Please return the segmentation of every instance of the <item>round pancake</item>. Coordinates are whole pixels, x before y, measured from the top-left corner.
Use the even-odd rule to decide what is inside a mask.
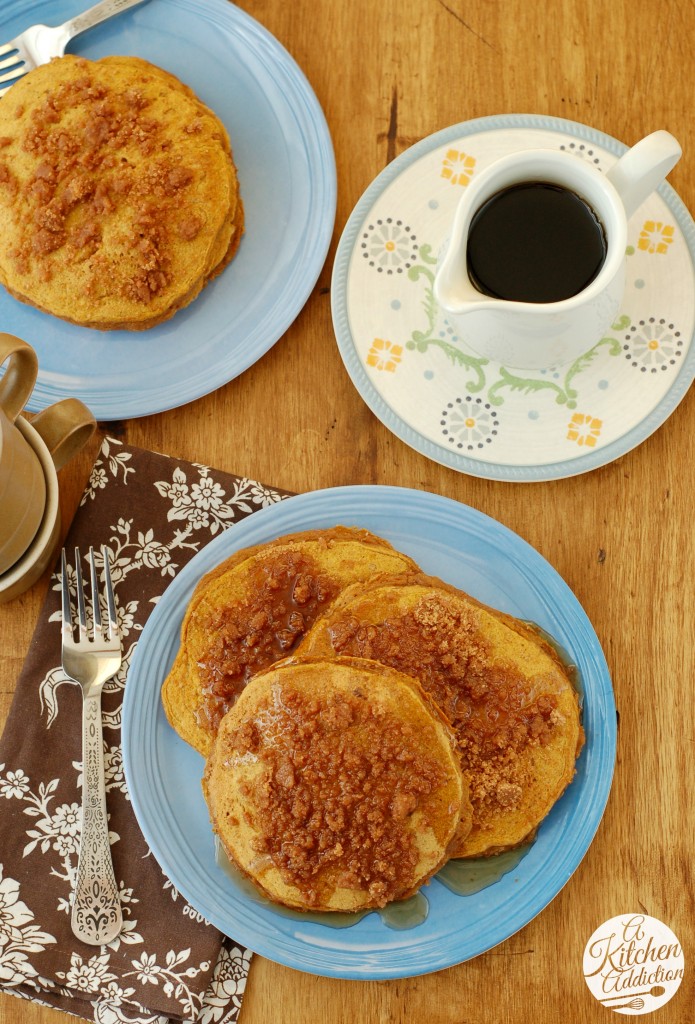
[[[198,106],[201,116],[207,119],[212,118],[217,124],[220,143],[228,154],[232,181],[233,200],[230,206],[229,215],[223,224],[211,253],[207,272],[204,277],[179,304],[178,309],[189,303],[211,279],[219,274],[235,255],[243,235],[244,219],[244,209],[239,194],[239,185],[228,134],[222,122],[212,110],[200,101],[191,88],[183,83],[171,73],[138,58],[118,56],[110,56],[101,59],[100,63],[110,68],[121,66],[132,68],[138,64],[149,73],[161,76],[171,88],[183,93]]]
[[[382,572],[396,573],[417,571],[415,562],[365,530],[340,526],[322,531],[307,531],[278,538],[273,542],[241,550],[200,580],[191,598],[182,623],[180,646],[171,670],[162,687],[162,702],[170,723],[184,740],[207,756],[219,722],[253,674],[292,653],[302,635],[344,587]]]
[[[302,910],[359,911],[409,897],[447,861],[450,847],[470,826],[470,807],[451,729],[415,680],[374,662],[340,658],[327,660],[289,659],[254,677],[222,721],[205,770],[203,786],[214,829],[231,861],[272,901]]]
[[[577,694],[555,651],[534,629],[512,617],[489,608],[438,579],[418,574],[349,587],[303,639],[297,654],[315,657],[350,656],[376,659],[418,679],[449,720],[455,732],[473,807],[472,830],[451,856],[458,857],[486,856],[519,845],[529,838],[572,779],[583,738]]]
[[[15,297],[71,322],[98,329],[145,329],[163,321],[190,302],[235,253],[243,230],[243,212],[229,139],[222,123],[194,94],[171,74],[135,57],[109,57],[94,62],[66,55],[34,70],[14,85],[0,109],[0,226],[6,243],[0,256],[0,281]]]

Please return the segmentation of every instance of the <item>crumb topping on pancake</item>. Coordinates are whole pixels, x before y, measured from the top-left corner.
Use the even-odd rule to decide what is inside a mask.
[[[237,553],[199,581],[184,617],[181,647],[161,692],[166,714],[178,732],[208,757],[203,784],[213,823],[229,856],[274,901],[307,909],[355,910],[406,898],[449,858],[489,856],[527,842],[571,781],[584,738],[580,703],[571,675],[552,643],[531,625],[485,605],[452,585],[422,572],[413,561],[373,535],[343,527],[286,536]],[[463,787],[463,797],[441,794],[450,785]],[[196,730],[190,728],[190,718],[200,702]]]
[[[198,665],[203,696],[197,715],[200,724],[215,732],[222,717],[233,704],[253,674],[290,653],[302,637],[335,596],[339,587],[318,565],[315,559],[298,549],[273,552],[250,568],[246,600],[211,607],[208,615],[202,617],[200,628],[209,636],[209,643]]]
[[[207,756],[222,716],[233,706],[249,679],[272,663],[293,653],[316,619],[324,616],[336,596],[350,585],[382,573],[396,574],[418,570],[414,561],[365,529],[339,526],[326,529],[304,531],[236,552],[199,581],[188,605],[181,628],[181,644],[161,692],[167,718],[183,739]]]
[[[96,62],[66,55],[34,70],[14,86],[0,110],[0,224],[7,247],[0,257],[0,279],[12,294],[64,319],[103,329],[148,327],[170,315],[196,295],[225,258],[242,222],[236,175],[228,139],[220,121],[177,78],[139,58],[109,57]]]
[[[519,805],[527,780],[527,766],[518,756],[519,751],[531,745],[543,745],[548,742],[557,719],[557,698],[550,694],[533,695],[529,690],[528,681],[514,664],[503,665],[489,654],[489,645],[481,633],[472,607],[451,604],[435,592],[422,597],[412,610],[376,625],[352,616],[332,620],[329,629],[335,654],[368,658],[390,665],[420,681],[453,725],[462,754],[462,766],[469,774],[472,802],[478,815],[493,807],[509,809]]]
[[[213,825],[229,858],[273,901],[307,910],[357,911],[408,898],[438,870],[471,828],[471,806],[451,727],[418,682],[387,666],[361,659],[290,657],[255,675],[221,723],[207,762],[202,785]]]
[[[419,856],[414,836],[406,821],[447,776],[439,762],[420,748],[413,725],[392,716],[382,704],[371,705],[364,694],[330,693],[324,700],[275,686],[269,700],[226,737],[222,754],[228,762],[253,756],[264,764],[261,783],[242,782],[240,792],[253,808],[256,853],[270,856],[286,882],[302,891],[309,907],[319,901],[315,878],[329,865],[339,865],[336,885],[367,891],[371,903],[381,907],[410,886]]]

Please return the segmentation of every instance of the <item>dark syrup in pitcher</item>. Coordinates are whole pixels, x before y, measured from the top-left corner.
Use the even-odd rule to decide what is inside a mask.
[[[474,214],[469,231],[467,257],[469,277],[478,291],[491,297],[530,303],[544,303],[561,301],[579,293],[597,276],[606,258],[606,242],[604,228],[592,208],[579,196],[567,188],[547,182],[534,181],[516,184],[500,191],[487,200]]]

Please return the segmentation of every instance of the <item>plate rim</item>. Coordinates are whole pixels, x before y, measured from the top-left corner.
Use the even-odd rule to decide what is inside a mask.
[[[629,147],[611,136],[584,123],[549,115],[527,114],[502,114],[470,119],[439,130],[423,138],[400,154],[375,177],[355,205],[345,225],[337,246],[331,278],[331,307],[334,330],[342,360],[351,381],[365,403],[385,426],[411,448],[437,463],[474,477],[509,482],[537,482],[569,478],[604,466],[628,453],[645,441],[669,418],[686,395],[695,375],[695,328],[685,358],[669,390],[641,421],[619,438],[599,449],[588,450],[572,460],[526,466],[485,462],[449,450],[431,441],[401,418],[378,392],[364,369],[352,339],[347,304],[347,287],[350,263],[359,233],[373,205],[387,187],[409,167],[431,151],[458,138],[480,133],[510,129],[550,130],[600,145],[619,158]],[[682,200],[668,182],[664,182],[655,190],[667,204],[682,231],[695,273],[695,222]]]
[[[148,416],[177,408],[210,394],[239,377],[266,354],[291,327],[307,303],[325,265],[333,235],[337,205],[337,175],[333,143],[324,111],[304,71],[282,43],[264,26],[244,10],[224,0],[158,0],[164,4],[205,21],[210,29],[222,25],[242,43],[252,43],[277,70],[284,94],[290,89],[294,130],[293,145],[299,141],[308,166],[305,222],[294,240],[292,261],[279,297],[268,303],[245,336],[251,338],[251,345],[238,344],[226,351],[221,342],[231,336],[228,325],[219,328],[209,339],[222,347],[222,354],[195,374],[161,384],[134,373],[111,391],[105,389],[97,372],[76,387],[81,374],[73,372],[62,381],[46,375],[40,365],[38,379],[26,407],[31,413],[65,397],[80,397],[101,422]],[[20,17],[32,23],[32,11],[46,7],[46,0],[32,0],[30,5],[18,0],[0,16],[0,26]],[[33,323],[14,328],[37,336],[41,334],[42,317],[51,316],[27,306]],[[195,313],[199,307],[192,303],[193,318],[175,325],[175,317],[170,322],[181,338],[196,332]],[[121,14],[132,17],[134,25],[150,4],[144,4]],[[19,302],[4,292],[1,300],[14,303]],[[60,331],[59,318],[49,318],[55,329]],[[71,339],[64,337],[59,343],[69,345]],[[279,123],[278,131],[285,132],[284,122]],[[127,332],[129,342],[135,332]],[[169,343],[162,339],[163,348]]]
[[[411,497],[431,513],[434,504],[453,515],[462,515],[477,530],[511,545],[543,570],[543,584],[563,595],[571,607],[572,628],[578,630],[584,643],[580,653],[591,661],[592,675],[597,687],[595,712],[602,723],[592,741],[591,756],[602,762],[601,772],[596,776],[597,790],[592,790],[588,814],[578,823],[580,836],[579,847],[575,838],[556,864],[557,886],[539,902],[533,892],[528,897],[531,907],[520,907],[513,927],[483,949],[461,956],[448,947],[446,956],[429,948],[427,957],[415,965],[406,945],[399,953],[396,964],[370,960],[368,966],[335,961],[322,959],[318,965],[310,960],[314,945],[304,957],[296,954],[297,936],[283,935],[276,922],[277,939],[251,934],[215,908],[215,900],[199,902],[195,885],[186,873],[186,864],[171,871],[171,856],[152,832],[147,784],[156,792],[155,763],[158,751],[151,752],[148,772],[136,768],[135,728],[148,729],[156,748],[157,723],[163,714],[159,698],[159,682],[151,682],[150,705],[144,708],[133,686],[125,688],[122,737],[125,775],[136,817],[155,859],[189,903],[219,929],[273,961],[319,976],[360,979],[412,977],[440,970],[485,952],[527,925],[559,893],[586,855],[605,811],[615,765],[616,743],[615,703],[609,669],[600,643],[583,607],[561,576],[537,550],[508,527],[474,508],[432,492],[382,485],[350,485],[305,492],[260,510],[238,523],[236,528],[245,527],[235,541],[233,529],[220,534],[199,551],[172,581],[145,624],[130,667],[129,681],[147,673],[147,649],[159,658],[171,641],[157,634],[159,620],[169,614],[169,605],[174,602],[174,649],[178,640],[178,627],[189,595],[200,576],[236,549],[258,542],[258,535],[276,536],[303,528],[316,528],[314,521],[302,528],[293,520],[319,517],[327,523],[340,521],[333,509],[346,519],[341,502],[359,506],[353,516],[367,515],[374,498],[397,503],[399,509]],[[388,950],[382,955],[386,962],[393,953]],[[144,637],[150,647],[141,646]],[[598,766],[591,762],[592,774]],[[158,809],[153,817],[163,817]]]

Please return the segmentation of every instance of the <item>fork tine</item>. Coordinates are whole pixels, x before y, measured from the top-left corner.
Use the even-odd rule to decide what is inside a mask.
[[[24,61],[21,65],[11,71],[4,74],[5,75],[0,75],[0,82],[3,82],[12,80],[22,76],[29,70]]]
[[[72,626],[67,564],[65,549],[63,547],[61,558],[61,593],[62,615],[62,635],[72,636]]]
[[[102,623],[97,573],[95,561],[94,549],[90,545],[89,554],[91,586],[93,613],[93,637],[95,640],[102,637]]]
[[[110,570],[110,564],[109,551],[106,545],[102,545],[102,552],[104,569],[105,585],[109,623],[109,637],[112,639],[119,635],[117,613],[115,603],[114,594]]]
[[[81,568],[79,548],[75,547],[75,566],[79,627],[80,640],[84,640],[87,634],[86,615],[83,581]]]
[[[0,56],[3,56],[13,50],[17,50],[18,48],[15,41],[9,41],[9,42],[0,46]]]
[[[0,70],[2,69],[9,68],[16,64],[23,63],[23,59],[18,51],[11,56],[0,62]]]

